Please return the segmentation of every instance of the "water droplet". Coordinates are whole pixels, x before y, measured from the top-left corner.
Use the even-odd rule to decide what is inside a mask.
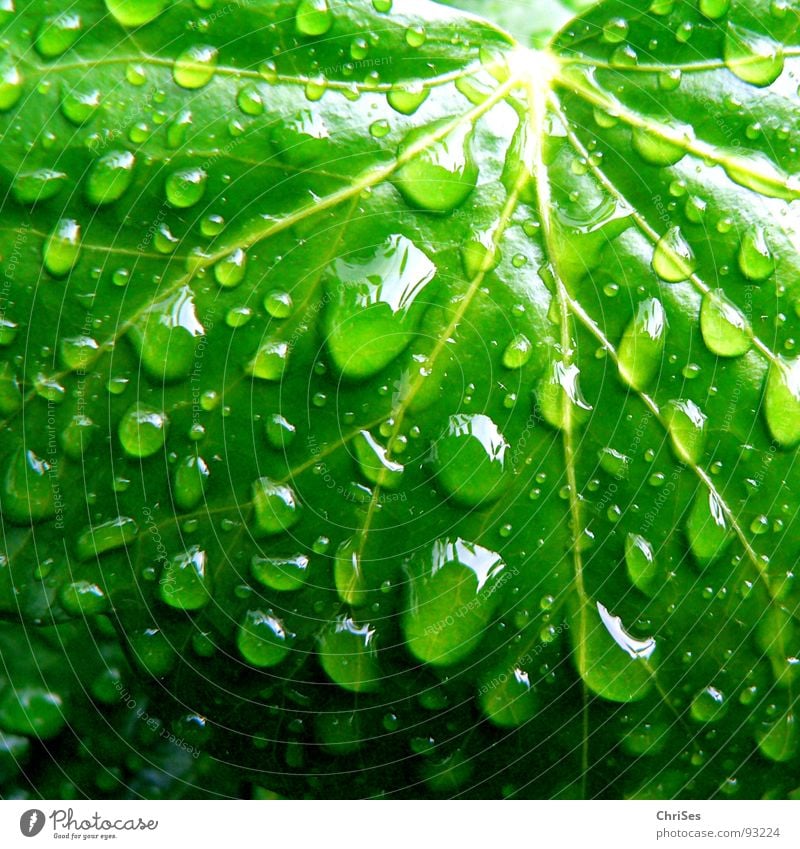
[[[637,534],[629,533],[626,538],[625,549],[625,562],[628,575],[632,583],[639,589],[650,596],[656,588],[655,579],[659,576],[659,571],[652,545],[643,537]]]
[[[197,316],[193,291],[188,285],[183,287],[163,301],[154,304],[138,318],[131,328],[128,335],[139,356],[142,366],[149,376],[156,380],[167,382],[178,380],[187,377],[193,368],[197,341],[206,331]]]
[[[687,279],[693,274],[696,267],[696,262],[693,251],[682,235],[679,227],[671,227],[659,240],[655,248],[652,261],[652,266],[657,275],[667,282],[676,283]]]
[[[93,616],[105,611],[108,606],[108,600],[102,589],[97,584],[84,580],[69,583],[64,586],[59,594],[59,599],[66,612],[73,616]]]
[[[431,549],[418,551],[409,565],[408,602],[403,613],[402,626],[406,642],[412,654],[423,662],[439,666],[455,663],[468,656],[482,639],[493,616],[499,595],[498,588],[505,565],[498,554],[486,548],[459,538],[453,540],[444,538],[436,541]]]
[[[88,336],[83,335],[72,337],[66,337],[61,340],[59,350],[61,362],[66,369],[74,371],[85,371],[89,363],[93,361],[98,354],[99,346],[96,340]]]
[[[239,108],[244,114],[254,117],[263,114],[264,110],[264,103],[258,85],[254,84],[248,84],[241,89],[237,96],[237,104]]]
[[[78,536],[76,543],[76,554],[80,560],[88,560],[96,558],[103,554],[126,546],[132,542],[138,534],[138,527],[133,517],[119,516],[113,519],[87,529]]]
[[[727,713],[728,703],[722,691],[712,686],[708,686],[699,692],[692,701],[690,710],[691,716],[696,722],[711,723],[719,721]]]
[[[629,634],[619,616],[613,616],[603,604],[598,601],[594,605],[590,602],[583,603],[571,614],[569,632],[578,669],[582,679],[591,690],[606,699],[617,702],[631,702],[643,698],[651,688],[653,682],[650,660],[656,648],[655,638],[638,639]]]
[[[174,476],[173,498],[177,507],[182,510],[193,510],[202,502],[210,473],[209,469],[205,461],[200,456],[187,456],[177,465]]]
[[[266,422],[265,431],[268,441],[271,447],[277,450],[284,450],[290,445],[294,438],[296,433],[296,428],[282,415],[276,413],[269,416]]]
[[[80,35],[82,27],[81,17],[73,12],[63,12],[57,15],[44,20],[35,38],[35,46],[37,51],[43,58],[48,59],[56,58],[72,47]]]
[[[387,95],[387,103],[398,113],[409,116],[414,114],[427,99],[431,90],[420,83],[410,83],[401,87],[393,88]]]
[[[658,299],[652,298],[640,303],[635,316],[628,325],[619,344],[618,357],[619,372],[622,378],[629,386],[640,391],[645,391],[656,377],[661,369],[666,336],[667,320],[662,304]]]
[[[501,260],[501,255],[495,244],[492,231],[486,231],[469,240],[463,245],[461,251],[464,268],[468,279],[472,280],[480,274],[484,274],[495,269]]]
[[[292,296],[287,292],[280,290],[274,290],[265,295],[263,303],[265,309],[270,316],[277,319],[283,319],[288,318],[292,314],[294,306]]]
[[[369,129],[372,136],[377,139],[384,138],[389,133],[391,128],[389,122],[383,118],[372,123]]]
[[[218,52],[215,47],[208,45],[195,45],[182,52],[175,61],[173,69],[173,77],[176,83],[183,88],[192,90],[204,87],[212,80],[217,66]]]
[[[48,272],[56,277],[66,276],[72,269],[76,263],[80,252],[81,228],[77,221],[65,218],[60,220],[46,241],[43,248],[43,263]]]
[[[261,345],[253,358],[248,364],[246,370],[248,374],[255,378],[273,382],[277,382],[281,380],[288,365],[289,351],[288,343],[278,340],[267,340]]]
[[[425,289],[435,276],[436,268],[432,261],[405,236],[395,235],[365,253],[338,259],[334,262],[330,281],[327,286],[328,303],[324,315],[326,343],[335,366],[348,378],[361,379],[375,375],[403,351],[412,339],[431,295]]]
[[[488,673],[485,681],[479,686],[481,709],[494,724],[502,728],[511,728],[520,726],[532,719],[536,714],[540,706],[535,690],[531,685],[528,673],[516,665],[512,668],[495,669]]]
[[[721,557],[731,541],[732,535],[721,501],[714,491],[701,488],[695,497],[686,525],[687,535],[691,550],[700,566],[707,566]]]
[[[210,575],[207,569],[207,557],[206,552],[195,546],[169,560],[165,563],[159,583],[159,596],[164,603],[173,608],[180,610],[198,610],[206,606],[211,599]]]
[[[360,625],[349,616],[341,616],[327,630],[320,641],[319,652],[320,663],[331,680],[346,690],[353,692],[368,692],[377,688],[381,679],[375,640],[376,629],[368,624]]]
[[[294,591],[303,586],[307,579],[309,566],[309,558],[301,554],[292,557],[284,558],[254,556],[251,565],[253,577],[266,588],[282,592]]]
[[[180,209],[192,207],[201,200],[205,192],[208,178],[207,172],[201,168],[188,168],[173,172],[166,178],[165,189],[167,200],[173,206]]]
[[[55,736],[60,732],[68,716],[60,696],[41,687],[16,687],[6,686],[0,696],[0,722],[6,734],[4,746],[8,747],[11,735],[29,735],[36,739],[46,740]]]
[[[127,151],[111,151],[97,160],[90,171],[86,185],[86,197],[89,202],[96,205],[103,205],[115,202],[122,196],[132,183],[135,160],[133,154]]]
[[[756,736],[760,751],[768,759],[778,763],[783,763],[791,761],[797,753],[800,742],[800,732],[794,712],[788,711],[779,716],[775,721],[763,724],[757,731]]]
[[[602,28],[602,39],[608,43],[617,44],[623,41],[627,38],[629,30],[629,25],[626,19],[621,17],[614,17],[607,21]]]
[[[503,354],[503,365],[509,369],[518,369],[523,367],[530,359],[533,352],[533,343],[523,334],[517,334],[509,343]]]
[[[580,386],[580,371],[576,364],[566,364],[560,361],[554,361],[551,365],[549,372],[539,383],[536,394],[539,409],[543,418],[554,428],[568,430],[576,423],[581,423],[592,408],[584,398]]]
[[[14,523],[25,524],[42,521],[55,515],[54,491],[53,481],[50,476],[55,472],[54,467],[30,450],[18,449],[6,462],[6,469],[0,492],[0,510],[5,518]]]
[[[378,485],[387,490],[394,490],[400,485],[404,469],[403,465],[389,458],[387,450],[367,431],[362,431],[353,439],[353,444],[355,455],[364,478],[371,483]]]
[[[730,357],[740,356],[748,351],[752,343],[752,333],[749,322],[739,309],[727,298],[723,290],[717,289],[705,296],[702,303],[700,315],[700,324],[704,342],[711,352],[719,356]]]
[[[244,250],[238,248],[215,264],[214,269],[214,277],[218,284],[224,288],[234,288],[242,282],[245,276],[246,270],[247,256]]]
[[[130,456],[140,458],[149,457],[156,453],[164,446],[168,427],[168,419],[166,414],[142,403],[136,403],[129,408],[120,420],[118,431],[119,438],[123,448]]]
[[[290,644],[295,635],[287,630],[282,621],[270,612],[263,612],[259,610],[249,610],[239,628],[237,636],[237,646],[243,658],[251,665],[262,668],[274,666],[286,658],[290,650]]]
[[[670,437],[673,450],[678,459],[682,462],[696,465],[702,457],[706,441],[706,427],[707,417],[693,400],[678,400],[671,402],[664,407],[663,414]]]
[[[738,261],[740,269],[747,278],[754,281],[761,281],[769,277],[775,269],[774,260],[763,229],[758,227],[747,230],[742,239],[738,255]]]
[[[674,140],[654,131],[645,128],[635,127],[632,133],[632,144],[634,149],[646,163],[662,167],[674,165],[682,159],[687,153],[687,145],[692,141],[692,131],[687,128],[682,128],[681,140]],[[673,131],[670,136],[674,135]]]
[[[101,93],[99,89],[88,89],[84,90],[72,89],[66,89],[63,94],[61,101],[61,111],[65,118],[77,126],[87,123],[97,114],[101,101]]]
[[[472,506],[498,498],[506,482],[506,456],[509,446],[494,422],[486,415],[457,414],[450,417],[447,429],[434,445],[434,465],[438,481],[449,496],[460,503]]]
[[[15,340],[19,330],[17,323],[5,317],[0,317],[0,347],[5,347],[11,345]]]
[[[339,598],[345,603],[352,607],[360,607],[366,605],[370,600],[368,583],[362,568],[362,548],[364,541],[364,537],[356,537],[344,541],[337,549],[334,560],[334,581]]]
[[[729,10],[731,0],[699,0],[699,9],[702,15],[712,20],[716,20],[725,16]]]
[[[453,210],[466,200],[477,184],[478,170],[471,148],[471,127],[461,124],[439,140],[422,145],[438,125],[431,127],[421,127],[411,132],[399,147],[398,158],[409,158],[395,176],[394,183],[409,204],[424,210],[443,213]]]
[[[289,529],[296,524],[300,517],[300,505],[293,490],[287,485],[278,483],[266,477],[261,477],[252,483],[252,496],[253,500],[255,529],[257,535],[262,536],[277,535]]]
[[[333,24],[333,16],[330,10],[327,0],[300,0],[296,11],[295,20],[296,31],[301,35],[311,37],[317,37],[326,34],[331,28]]]
[[[13,195],[18,202],[24,204],[33,204],[47,200],[56,196],[63,188],[67,179],[67,174],[61,171],[45,168],[32,171],[22,171],[13,178],[12,189]]]
[[[764,404],[764,411],[767,424],[774,439],[784,448],[792,448],[800,442],[800,358],[789,360],[781,358],[771,363],[767,379]]]
[[[123,26],[131,28],[145,25],[154,20],[170,5],[171,0],[105,0],[105,5],[113,17]]]
[[[0,58],[0,112],[8,111],[18,102],[22,94],[23,82],[23,77],[9,55],[4,53]]]
[[[424,44],[427,38],[427,35],[424,27],[419,25],[410,27],[406,30],[405,36],[406,42],[411,48],[419,48]]]
[[[725,36],[723,54],[726,66],[734,74],[745,82],[758,86],[767,86],[774,82],[782,73],[784,65],[784,54],[780,45],[771,39],[735,25],[729,22]]]

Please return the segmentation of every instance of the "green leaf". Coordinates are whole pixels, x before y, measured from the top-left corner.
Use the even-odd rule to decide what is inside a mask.
[[[437,795],[787,796],[797,762],[798,589],[795,574],[800,421],[797,229],[797,10],[764,0],[724,4],[606,0],[569,24],[545,51],[532,52],[493,26],[425,1],[261,1],[204,11],[187,2],[137,4],[81,0],[66,27],[54,3],[31,2],[6,15],[0,94],[3,285],[0,387],[2,439],[0,611],[33,623],[108,614],[133,662],[216,728],[210,747],[230,762],[284,776],[259,792],[368,795],[410,792],[409,769]],[[345,792],[335,781],[340,755],[356,753],[362,769]]]

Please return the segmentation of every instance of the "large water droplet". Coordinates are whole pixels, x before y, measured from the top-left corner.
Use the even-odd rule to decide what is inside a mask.
[[[631,533],[627,535],[625,546],[625,562],[628,575],[632,583],[639,589],[649,595],[656,589],[655,584],[659,571],[651,543],[640,535]]]
[[[19,100],[22,94],[23,86],[23,77],[9,55],[5,54],[0,56],[0,112],[6,111],[12,108]]]
[[[387,102],[397,112],[404,115],[411,115],[415,113],[425,101],[428,97],[431,89],[419,83],[412,82],[403,86],[394,87],[387,95]]]
[[[171,0],[105,0],[105,4],[108,10],[121,25],[132,28],[141,26],[151,22],[161,14],[170,4]]]
[[[44,168],[31,171],[21,171],[14,178],[12,185],[12,191],[16,200],[23,204],[35,204],[53,198],[62,190],[67,180],[67,173],[57,170]]]
[[[678,400],[671,402],[664,407],[663,415],[670,437],[673,450],[679,460],[688,464],[697,464],[702,457],[705,446],[707,433],[706,426],[707,417],[693,400]]]
[[[78,536],[76,543],[76,554],[80,560],[91,560],[103,554],[126,546],[132,542],[138,534],[138,526],[133,518],[125,516],[119,516],[113,519],[87,529]]]
[[[393,235],[380,245],[356,256],[335,260],[327,287],[328,302],[324,316],[326,343],[335,365],[345,376],[356,379],[368,378],[380,371],[409,344],[430,298],[425,289],[435,276],[437,266],[405,236]]]
[[[317,37],[325,34],[331,29],[333,22],[333,16],[330,10],[327,0],[300,0],[295,14],[295,24],[297,32],[302,36]]]
[[[187,168],[173,172],[166,178],[165,189],[168,202],[173,206],[180,209],[192,207],[202,199],[206,189],[208,177],[207,172],[201,168]]]
[[[197,340],[205,331],[197,316],[193,293],[190,287],[184,286],[174,294],[149,308],[130,329],[129,336],[140,358],[142,366],[149,376],[160,381],[167,382],[186,378],[193,368]]]
[[[536,393],[538,408],[543,418],[553,427],[560,429],[568,429],[577,423],[581,423],[592,408],[584,398],[580,386],[580,370],[576,364],[566,364],[561,361],[554,361],[551,365],[548,373],[539,383]]]
[[[16,687],[6,686],[0,696],[0,723],[8,736],[17,734],[31,736],[35,739],[45,740],[55,736],[60,732],[66,721],[67,714],[60,696],[41,687],[29,686]]]
[[[101,101],[101,93],[99,89],[88,89],[84,90],[72,89],[66,89],[63,94],[61,101],[61,111],[65,118],[77,126],[84,124],[93,118],[98,112]]]
[[[634,149],[647,163],[663,167],[673,165],[680,161],[687,152],[687,146],[692,140],[692,132],[687,128],[682,130],[680,139],[673,139],[674,132],[670,134],[670,139],[649,129],[636,127],[632,134],[632,144]]]
[[[81,17],[75,12],[63,12],[53,17],[46,18],[42,24],[35,38],[35,46],[37,51],[43,58],[50,59],[58,57],[71,48],[80,35],[82,27]]]
[[[197,610],[207,605],[211,599],[210,576],[208,572],[206,552],[195,546],[169,560],[164,566],[159,583],[159,595],[162,601],[169,606],[181,610]]]
[[[483,547],[460,539],[439,539],[428,552],[420,551],[409,565],[409,598],[402,620],[403,631],[410,651],[422,662],[438,665],[450,665],[469,655],[482,639],[491,620],[496,606],[500,581],[505,565],[498,554]]]
[[[207,463],[200,456],[187,456],[177,466],[174,477],[173,497],[177,507],[182,510],[191,510],[195,508],[202,502],[210,472]]]
[[[659,240],[654,250],[652,265],[653,269],[659,277],[668,282],[674,283],[686,280],[694,273],[696,266],[695,256],[691,248],[684,238],[678,227],[671,227]]]
[[[330,132],[322,116],[317,111],[302,110],[296,117],[279,122],[272,131],[271,139],[281,160],[287,164],[299,168],[306,168],[321,159],[330,148]]]
[[[618,702],[631,702],[643,698],[651,688],[653,680],[649,661],[656,648],[655,638],[639,639],[629,634],[618,616],[613,616],[599,600],[594,606],[591,602],[581,603],[571,615],[569,632],[579,673],[586,684],[591,690],[606,699]]]
[[[731,0],[699,0],[699,9],[702,14],[709,19],[716,20],[725,16],[729,11]]]
[[[790,360],[779,359],[771,363],[767,379],[764,403],[764,411],[767,424],[774,439],[784,448],[792,448],[800,442],[800,357]]]
[[[628,385],[640,391],[645,391],[661,370],[665,341],[667,324],[666,315],[659,299],[651,298],[640,303],[635,316],[628,325],[619,344],[618,357],[620,375]]]
[[[244,250],[238,248],[226,257],[217,262],[214,267],[214,277],[218,284],[224,288],[234,288],[240,284],[244,279],[246,272],[247,260],[247,256]]]
[[[278,483],[267,477],[261,477],[252,483],[252,491],[255,531],[257,536],[274,535],[279,534],[287,530],[297,523],[300,517],[300,505],[292,488],[287,485]]]
[[[129,151],[113,151],[104,155],[96,161],[89,174],[86,185],[86,197],[89,202],[96,205],[110,204],[119,199],[131,185],[135,163],[135,157]]]
[[[722,505],[716,493],[701,487],[695,497],[687,522],[686,529],[690,548],[700,566],[706,566],[718,559],[725,551],[733,537]]]
[[[369,600],[369,587],[362,568],[362,553],[363,537],[359,536],[345,541],[337,549],[334,561],[334,581],[339,598],[345,603],[352,607],[364,606]]]
[[[63,365],[66,369],[74,371],[86,371],[87,367],[96,357],[99,351],[99,343],[92,337],[81,335],[82,336],[66,337],[62,338],[59,347],[60,358]]]
[[[282,592],[298,590],[306,581],[308,576],[309,558],[301,553],[292,557],[283,558],[254,556],[251,565],[253,577],[266,588]]]
[[[774,260],[763,229],[757,226],[746,231],[742,239],[738,255],[738,261],[740,269],[747,278],[754,281],[761,281],[769,277],[773,272],[775,267]]]
[[[368,431],[361,431],[353,440],[354,451],[362,473],[367,481],[388,490],[394,490],[400,485],[404,468],[402,464],[390,459],[386,448],[379,443]]]
[[[443,213],[451,211],[463,203],[476,186],[479,172],[471,148],[471,127],[464,124],[455,128],[438,141],[423,143],[439,125],[418,128],[410,133],[400,146],[398,153],[399,158],[411,157],[397,172],[394,182],[408,203],[424,210]]]
[[[376,689],[381,679],[375,640],[375,628],[368,624],[360,625],[351,618],[343,615],[324,633],[319,646],[319,656],[321,665],[332,681],[350,692],[368,692]]]
[[[237,633],[237,646],[243,658],[254,666],[263,668],[277,665],[289,655],[291,639],[295,636],[288,631],[281,620],[270,612],[264,612],[260,610],[251,610],[246,613]]]
[[[14,523],[27,524],[51,518],[55,513],[54,485],[57,481],[50,479],[55,469],[47,461],[39,457],[32,450],[18,449],[7,462],[0,492],[0,510],[5,518]]]
[[[691,716],[695,721],[705,723],[713,723],[722,719],[727,712],[728,704],[722,691],[715,687],[709,686],[699,692],[692,701],[690,709]]]
[[[80,580],[64,585],[59,594],[59,599],[66,612],[73,616],[93,616],[103,612],[108,608],[108,600],[101,587],[94,583],[84,580]]]
[[[481,709],[494,724],[502,728],[512,728],[520,726],[533,718],[541,706],[527,672],[517,664],[512,667],[494,668],[488,673],[479,687]]]
[[[184,51],[175,61],[173,69],[173,78],[178,85],[184,88],[192,90],[204,87],[212,80],[217,66],[218,52],[215,47],[208,45],[195,45]]]
[[[166,414],[142,403],[136,403],[128,409],[121,419],[118,430],[119,438],[123,448],[130,456],[140,458],[149,457],[156,453],[164,446],[168,427],[168,419]]]
[[[700,314],[700,324],[704,342],[711,352],[720,356],[729,357],[740,356],[748,351],[752,343],[752,333],[749,322],[739,309],[727,298],[723,290],[718,289],[704,296]]]
[[[59,221],[51,234],[46,241],[43,248],[43,263],[48,272],[56,277],[66,276],[74,266],[77,261],[80,251],[81,229],[77,221],[65,218]]]
[[[438,480],[447,494],[457,502],[472,506],[499,497],[506,482],[506,454],[510,447],[494,422],[486,415],[457,414],[450,417],[447,428],[434,445],[434,465]]]
[[[757,729],[756,737],[760,752],[770,760],[779,763],[787,763],[795,757],[800,747],[800,730],[795,714],[791,711],[786,711],[775,720],[764,724]]]
[[[288,343],[278,340],[268,339],[261,345],[253,358],[246,367],[246,372],[255,378],[272,382],[277,382],[281,380],[288,365],[289,351]]]
[[[729,22],[725,36],[723,51],[725,63],[730,71],[744,81],[757,86],[767,86],[774,82],[782,73],[784,65],[784,54],[781,45],[771,39],[733,24]]]

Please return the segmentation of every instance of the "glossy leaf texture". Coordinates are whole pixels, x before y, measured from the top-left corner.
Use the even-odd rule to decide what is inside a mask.
[[[798,12],[776,2],[603,2],[569,24],[544,52],[531,52],[490,24],[425,1],[199,3],[84,1],[64,12],[46,1],[3,6],[2,135],[2,440],[0,609],[11,619],[44,625],[89,617],[113,624],[131,660],[186,710],[204,716],[207,749],[270,791],[292,795],[736,797],[787,796],[798,764],[797,445],[800,441],[800,361],[798,353]]]

